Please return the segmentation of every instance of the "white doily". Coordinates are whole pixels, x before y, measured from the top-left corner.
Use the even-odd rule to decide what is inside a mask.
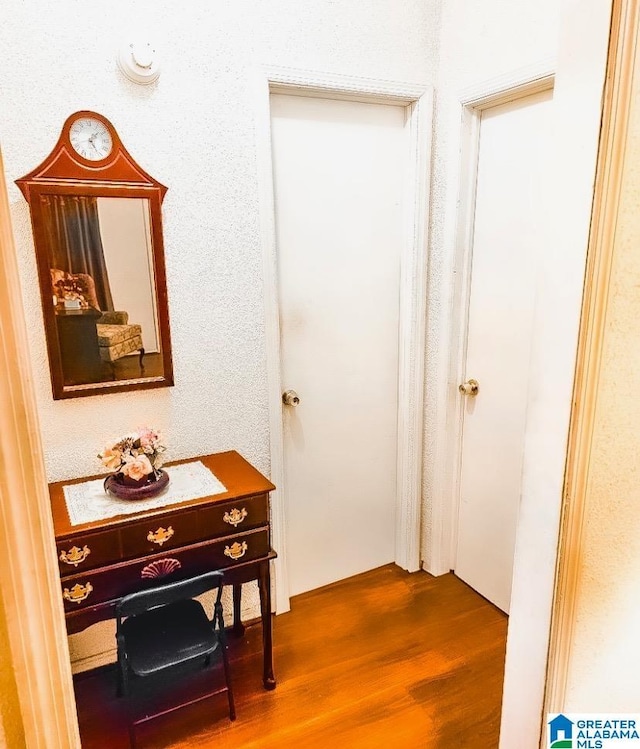
[[[228,490],[200,460],[165,468],[170,478],[170,482],[164,491],[157,496],[141,500],[126,500],[117,498],[107,494],[104,489],[104,478],[63,486],[64,495],[71,525],[76,525],[162,507],[202,497],[224,493]]]

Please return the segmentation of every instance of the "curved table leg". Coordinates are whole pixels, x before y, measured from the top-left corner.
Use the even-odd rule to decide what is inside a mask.
[[[272,639],[271,587],[270,576],[270,566],[268,560],[260,563],[258,581],[259,586],[263,643],[263,656],[264,660],[263,669],[263,680],[264,688],[268,690],[273,690],[276,686],[276,682],[273,670]]]

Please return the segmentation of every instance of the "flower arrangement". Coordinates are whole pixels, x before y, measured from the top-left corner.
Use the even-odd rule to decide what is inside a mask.
[[[70,301],[77,300],[83,309],[89,307],[86,297],[86,290],[81,281],[68,274],[59,280],[53,285],[54,291],[58,299]]]
[[[103,466],[114,473],[123,475],[134,481],[142,481],[151,478],[151,473],[155,479],[163,462],[163,454],[167,450],[158,431],[148,427],[142,427],[136,431],[123,436],[116,441],[106,446],[98,456]]]

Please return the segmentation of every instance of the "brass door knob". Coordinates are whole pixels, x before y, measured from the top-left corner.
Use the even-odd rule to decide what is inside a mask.
[[[459,392],[463,395],[474,397],[478,396],[479,388],[479,383],[474,379],[469,379],[469,380],[459,385]]]
[[[290,389],[284,392],[282,396],[283,403],[286,405],[296,406],[300,404],[300,399],[297,393],[294,390]]]

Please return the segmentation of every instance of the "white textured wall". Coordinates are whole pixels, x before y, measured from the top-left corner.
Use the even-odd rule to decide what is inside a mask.
[[[638,213],[640,198],[640,58],[636,56],[631,109],[607,307],[602,357],[587,487],[575,624],[568,673],[567,691],[564,709],[569,712],[635,712],[640,705],[640,615],[639,598],[640,564],[640,401],[637,396],[640,385],[640,251],[640,217]]]
[[[432,499],[434,492],[445,493],[451,488],[440,483],[433,485],[433,473],[439,473],[448,447],[441,431],[453,398],[457,398],[457,382],[448,383],[452,317],[453,263],[456,252],[455,229],[459,182],[461,121],[461,95],[464,90],[554,57],[557,51],[559,1],[555,0],[485,0],[478,4],[463,0],[445,0],[442,5],[439,65],[436,87],[429,272],[427,360],[425,377],[426,381],[425,440],[424,444],[425,470],[422,549],[427,568],[431,568]]]
[[[11,199],[30,330],[30,345],[38,374],[36,387],[50,480],[83,475],[96,469],[95,453],[105,440],[143,421],[158,424],[168,436],[173,458],[234,447],[268,471],[261,256],[259,248],[253,110],[250,74],[255,63],[277,64],[372,77],[430,80],[435,50],[435,2],[386,0],[348,3],[240,0],[230,3],[195,0],[179,5],[169,0],[112,3],[108,6],[67,0],[60,2],[7,3],[4,9],[0,43],[0,134],[9,182],[36,166],[51,150],[66,116],[83,107],[103,113],[114,123],[127,148],[146,170],[169,187],[163,213],[176,386],[172,389],[52,402],[27,203],[13,186]],[[164,68],[158,83],[147,88],[127,82],[116,69],[115,52],[126,31],[140,26],[160,40]]]
[[[440,0],[323,0],[217,1],[130,0],[105,4],[66,0],[4,3],[0,31],[0,139],[9,183],[33,169],[52,149],[66,116],[79,109],[96,110],[111,119],[128,150],[150,174],[169,187],[163,209],[166,263],[176,386],[168,389],[52,401],[30,222],[26,203],[14,185],[10,193],[29,332],[29,341],[49,480],[78,477],[98,470],[95,454],[105,441],[144,422],[157,426],[167,435],[171,457],[178,458],[231,448],[239,450],[261,470],[269,471],[261,258],[258,230],[257,190],[251,74],[256,64],[280,65],[368,77],[430,82],[435,68]],[[128,82],[116,70],[115,53],[129,30],[143,28],[160,43],[164,68],[158,83],[145,88]],[[98,648],[102,637],[100,626],[73,638],[74,656],[80,658]]]

